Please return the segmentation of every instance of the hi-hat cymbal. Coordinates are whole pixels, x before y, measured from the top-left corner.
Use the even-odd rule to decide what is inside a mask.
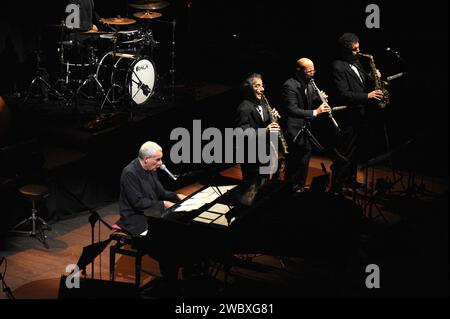
[[[167,1],[150,2],[150,1],[147,3],[143,1],[139,2],[137,2],[129,4],[130,7],[138,9],[147,10],[156,10],[164,8],[170,5],[169,4]]]
[[[136,20],[128,18],[106,18],[102,20],[104,22],[102,23],[113,25],[128,25],[136,23]]]
[[[146,11],[144,12],[137,12],[132,15],[135,17],[141,19],[153,19],[161,17],[162,15],[161,13],[155,12]]]

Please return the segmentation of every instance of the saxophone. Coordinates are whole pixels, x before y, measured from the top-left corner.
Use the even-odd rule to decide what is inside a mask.
[[[268,102],[268,101],[263,93],[262,96],[262,100],[264,100],[264,103],[268,110],[272,120],[272,123],[277,123],[278,125],[278,119],[279,117],[273,115],[273,111]],[[279,138],[281,142],[282,150],[283,154],[286,155],[288,154],[288,146],[284,136],[281,129],[280,128],[279,134]]]
[[[388,106],[390,102],[390,98],[389,93],[386,87],[387,83],[377,76],[377,70],[374,59],[373,55],[360,53],[359,55],[368,58],[370,62],[371,72],[371,73],[375,80],[375,89],[377,90],[381,90],[383,93],[383,98],[378,102],[378,106],[383,109],[387,107]]]

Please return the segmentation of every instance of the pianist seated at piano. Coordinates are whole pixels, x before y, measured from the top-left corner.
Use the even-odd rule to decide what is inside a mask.
[[[148,221],[147,216],[162,217],[165,210],[171,207],[176,203],[184,199],[187,196],[169,191],[164,188],[158,178],[157,171],[162,165],[163,152],[161,146],[154,142],[148,141],[141,146],[138,157],[129,163],[122,171],[120,182],[120,197],[119,201],[120,211],[120,219],[116,224],[120,229],[129,233],[133,236],[138,236],[146,232],[148,225]]]

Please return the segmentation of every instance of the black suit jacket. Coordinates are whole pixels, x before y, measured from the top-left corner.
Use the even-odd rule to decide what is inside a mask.
[[[367,94],[374,89],[374,79],[363,69],[359,63],[355,64],[363,80],[363,84],[355,72],[351,68],[349,62],[341,60],[337,60],[332,63],[332,72],[333,80],[337,93],[338,102],[350,107],[354,107],[367,105],[369,101]]]
[[[164,211],[163,200],[175,202],[179,201],[176,193],[165,190],[159,180],[156,172],[146,172],[142,167],[137,157],[123,169],[120,184],[120,197],[119,204],[121,217],[117,225],[136,236],[147,230],[147,218],[144,214],[160,217]]]
[[[307,85],[303,80],[298,77],[294,77],[289,79],[283,84],[281,97],[282,105],[286,123],[286,136],[291,142],[306,122],[314,118],[313,109],[315,105],[319,106],[321,102],[318,94],[312,94],[311,98],[311,109],[309,109],[308,102],[308,98],[305,93]]]
[[[262,107],[263,111],[264,121],[261,117],[259,113],[256,108],[258,104],[254,101],[249,100],[245,99],[240,104],[237,109],[235,121],[235,127],[240,127],[244,130],[248,128],[252,128],[256,129],[261,128],[266,128],[270,124],[271,120],[271,116],[268,111],[267,107]]]
[[[271,115],[266,107],[262,107],[264,120],[261,117],[256,108],[258,104],[256,100],[244,99],[238,107],[236,112],[235,123],[235,127],[241,128],[245,131],[247,129],[253,129],[266,128],[272,121]],[[237,145],[235,152],[235,154],[242,152],[245,154],[245,158],[244,163],[241,163],[241,168],[245,171],[244,178],[252,178],[258,175],[258,171],[259,165],[266,165],[260,162],[257,157],[257,163],[249,163],[248,158],[249,149],[246,147],[243,149],[239,149]],[[248,135],[248,145],[259,145],[257,130],[254,134]],[[267,141],[266,147],[269,147],[269,138]]]

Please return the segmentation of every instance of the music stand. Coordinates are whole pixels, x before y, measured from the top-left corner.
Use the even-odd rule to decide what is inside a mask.
[[[84,275],[86,270],[86,269],[89,264],[92,264],[91,276],[93,280],[94,278],[94,262],[96,257],[100,255],[109,244],[110,243],[112,239],[108,238],[107,240],[96,243],[83,247],[82,254],[81,254],[77,263],[78,268]]]

